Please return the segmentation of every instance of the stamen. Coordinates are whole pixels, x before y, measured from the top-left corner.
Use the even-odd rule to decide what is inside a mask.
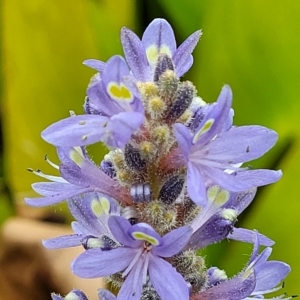
[[[44,157],[45,161],[54,168],[58,170],[59,170],[59,166],[54,163],[48,158],[47,153]]]
[[[27,171],[34,173],[34,174],[43,178],[45,178],[51,181],[58,182],[67,183],[67,181],[61,177],[57,176],[47,175],[43,173],[42,172],[40,169],[38,169],[35,171],[31,168],[27,168]]]
[[[142,254],[144,250],[143,248],[140,248],[133,259],[129,265],[122,274],[122,277],[125,277],[132,269],[139,259]]]

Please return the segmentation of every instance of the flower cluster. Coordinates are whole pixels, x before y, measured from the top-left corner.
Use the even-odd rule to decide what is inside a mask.
[[[147,300],[202,300],[263,298],[265,294],[278,290],[278,286],[291,270],[286,263],[268,260],[274,242],[258,232],[236,227],[237,218],[253,200],[257,187],[273,183],[280,179],[282,172],[263,169],[255,170],[244,167],[243,163],[256,159],[268,151],[277,141],[277,133],[263,126],[233,126],[232,92],[229,86],[224,85],[216,102],[208,104],[199,97],[192,82],[179,80],[193,65],[192,53],[201,36],[201,31],[196,31],[177,47],[173,31],[168,22],[162,19],[155,19],[146,29],[141,39],[128,28],[121,29],[121,40],[126,60],[120,56],[113,56],[106,63],[95,60],[86,60],[84,64],[98,71],[89,84],[84,105],[84,114],[71,116],[51,125],[42,132],[42,137],[57,148],[60,164],[56,165],[46,157],[47,162],[59,171],[60,176],[52,176],[30,169],[34,173],[50,181],[33,184],[33,189],[44,197],[25,200],[29,205],[36,206],[50,205],[66,200],[75,220],[72,224],[74,234],[58,237],[43,241],[45,247],[54,249],[81,245],[85,251],[72,262],[72,271],[77,275],[84,278],[104,277],[119,291],[117,297],[106,290],[98,290],[100,300]],[[253,244],[253,252],[248,264],[241,272],[229,279],[225,272],[215,267],[208,268],[199,250],[227,238]],[[98,142],[105,143],[110,150],[98,166],[88,156],[87,146]],[[52,295],[53,300],[66,299],[87,300],[83,291],[74,290],[64,297]],[[259,246],[266,246],[263,251],[259,254]],[[280,295],[277,299],[290,299]]]

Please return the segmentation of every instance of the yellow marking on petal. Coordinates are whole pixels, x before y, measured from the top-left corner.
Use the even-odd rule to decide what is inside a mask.
[[[209,201],[209,202],[213,202],[216,198],[218,194],[220,191],[220,187],[216,185],[212,186],[207,189],[207,197]]]
[[[110,208],[110,204],[109,200],[105,197],[101,197],[98,201],[98,199],[93,199],[91,202],[91,208],[93,212],[97,217],[105,215],[108,215],[109,213]]]
[[[150,64],[156,64],[159,54],[166,54],[171,57],[172,57],[172,54],[169,47],[166,45],[161,45],[160,49],[159,47],[158,49],[156,45],[150,45],[146,50],[146,55]]]
[[[84,157],[82,151],[80,147],[75,147],[70,150],[69,155],[70,159],[74,162],[79,166],[81,166],[82,165],[84,161]]]
[[[156,45],[153,45],[149,46],[146,50],[146,55],[150,64],[155,64],[157,62],[158,54],[158,49]]]
[[[211,128],[215,120],[214,119],[210,119],[206,121],[206,122],[198,132],[194,135],[193,141],[194,145],[204,133],[208,132]]]
[[[228,201],[230,196],[230,194],[227,190],[223,190],[223,188],[217,195],[215,200],[216,202],[217,203],[221,205],[222,205]]]
[[[118,83],[114,82],[110,82],[107,87],[107,91],[111,98],[115,100],[116,101],[127,102],[129,103],[133,101],[133,95],[129,89],[122,84],[119,85]]]
[[[146,241],[151,244],[156,246],[159,245],[159,241],[155,238],[152,236],[146,234],[142,232],[133,232],[132,235],[136,240],[142,240]]]
[[[214,202],[214,205],[221,206],[227,202],[229,200],[230,194],[227,190],[221,189],[219,186],[216,185],[209,187],[207,191],[207,197],[210,203]]]

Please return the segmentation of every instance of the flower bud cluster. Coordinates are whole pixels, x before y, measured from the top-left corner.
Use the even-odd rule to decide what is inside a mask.
[[[66,200],[75,220],[72,225],[74,235],[54,238],[44,241],[44,247],[51,248],[82,246],[85,250],[72,264],[72,272],[83,278],[105,277],[119,292],[117,297],[106,290],[98,290],[99,299],[138,300],[171,300],[232,299],[248,299],[252,296],[262,297],[276,287],[289,273],[290,267],[284,263],[273,264],[267,260],[274,242],[258,232],[235,227],[239,215],[253,200],[257,187],[275,182],[281,178],[281,171],[263,170],[252,170],[242,167],[243,163],[260,157],[276,143],[277,133],[262,126],[233,126],[232,93],[229,86],[224,86],[216,102],[207,105],[198,95],[195,86],[189,81],[179,79],[193,64],[192,52],[201,36],[201,31],[195,32],[177,48],[173,31],[168,22],[162,19],[155,19],[147,28],[141,41],[130,29],[122,28],[121,39],[126,60],[119,56],[114,56],[105,63],[95,60],[88,60],[84,63],[98,71],[88,86],[83,115],[72,115],[51,125],[42,132],[42,138],[57,147],[60,164],[56,165],[47,158],[47,162],[60,171],[60,177],[43,174],[40,170],[32,172],[51,181],[33,184],[33,189],[44,197],[36,199],[26,199],[27,203],[34,206],[50,205]],[[253,254],[246,268],[240,274],[228,279],[225,272],[215,267],[207,268],[204,257],[199,254],[199,250],[227,238],[253,244]],[[109,149],[99,166],[93,162],[86,150],[87,146],[102,141]],[[88,299],[81,291],[75,290],[65,297],[53,295],[52,299]],[[263,273],[267,267],[278,274],[264,282]],[[266,246],[265,250],[258,254],[259,245]],[[257,263],[263,256],[264,262]]]

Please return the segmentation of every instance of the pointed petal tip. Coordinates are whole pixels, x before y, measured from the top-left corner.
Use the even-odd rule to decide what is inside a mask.
[[[37,202],[35,198],[24,198],[25,203],[30,206],[37,207],[42,206],[42,204],[41,206],[38,200]]]

